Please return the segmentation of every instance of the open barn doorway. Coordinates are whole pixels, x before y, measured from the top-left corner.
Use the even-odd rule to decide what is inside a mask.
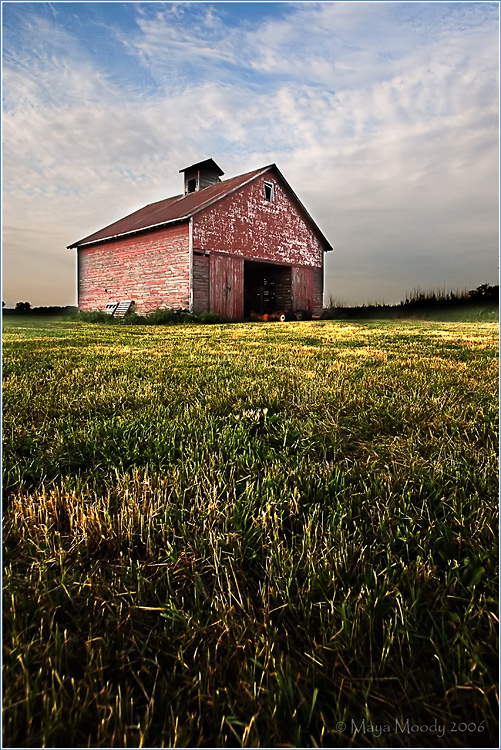
[[[279,311],[289,311],[291,307],[291,266],[269,263],[263,263],[252,261],[245,261],[244,266],[244,316],[249,317],[253,312],[261,314]]]

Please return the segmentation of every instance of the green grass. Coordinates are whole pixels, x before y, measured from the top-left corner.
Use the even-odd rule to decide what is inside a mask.
[[[497,702],[498,346],[496,323],[334,322],[140,327],[92,325],[80,322],[5,319],[3,376],[4,552],[4,746],[177,747],[189,746],[426,747],[497,746]]]

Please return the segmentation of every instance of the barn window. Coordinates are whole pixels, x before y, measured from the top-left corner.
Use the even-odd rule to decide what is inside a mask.
[[[190,193],[195,192],[196,190],[197,181],[196,178],[194,178],[187,181],[187,192]]]
[[[264,197],[266,201],[273,202],[274,198],[274,187],[273,183],[265,182],[264,185]]]

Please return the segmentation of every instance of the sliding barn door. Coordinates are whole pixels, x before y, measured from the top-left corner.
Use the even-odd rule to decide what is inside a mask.
[[[244,308],[244,262],[241,258],[211,253],[210,258],[210,311],[218,314],[225,320],[239,320],[243,318]]]
[[[292,282],[291,287],[292,297],[292,308],[294,311],[303,310],[308,310],[311,314],[313,307],[313,300],[314,296],[313,287],[313,267],[292,267]]]

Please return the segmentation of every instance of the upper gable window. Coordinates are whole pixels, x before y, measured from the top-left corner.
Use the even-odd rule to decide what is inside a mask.
[[[273,202],[274,200],[274,184],[269,182],[265,182],[264,185],[264,197],[266,201]]]
[[[191,193],[196,191],[197,183],[196,177],[187,181],[187,193]]]

